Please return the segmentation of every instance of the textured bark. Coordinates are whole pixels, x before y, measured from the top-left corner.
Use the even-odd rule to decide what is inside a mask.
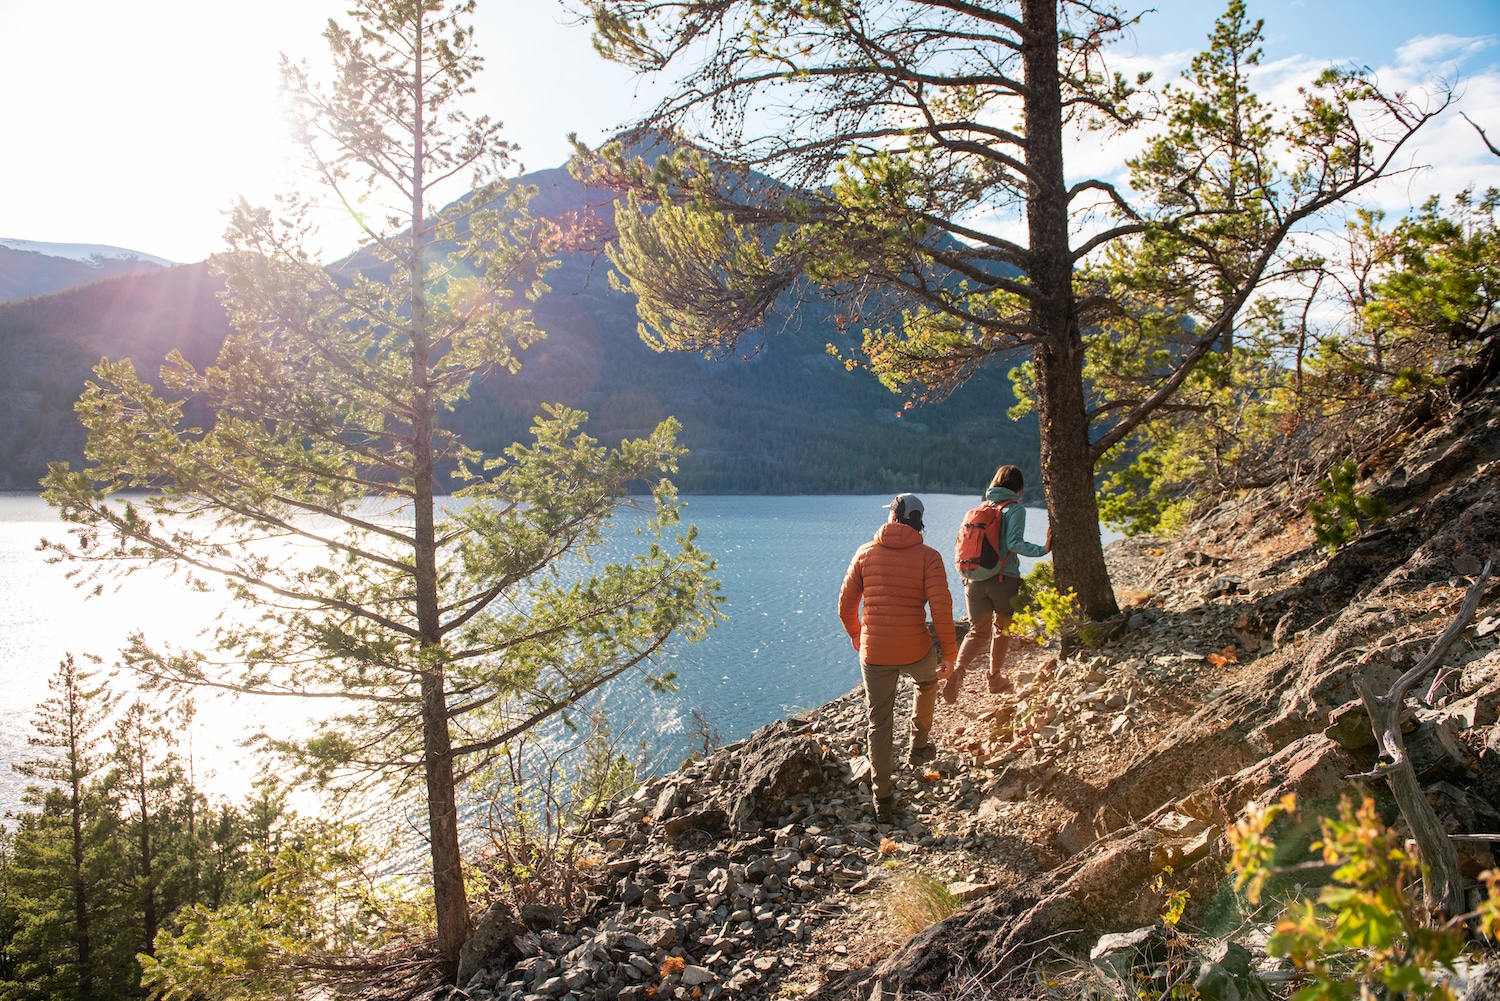
[[[1023,102],[1030,183],[1027,198],[1027,218],[1032,261],[1029,277],[1037,295],[1033,305],[1033,324],[1046,335],[1034,350],[1040,424],[1042,476],[1053,534],[1054,569],[1059,588],[1075,590],[1086,615],[1094,619],[1108,618],[1118,611],[1103,555],[1082,379],[1084,352],[1072,282],[1073,268],[1068,226],[1068,194],[1064,176],[1062,144],[1062,104],[1058,65],[1058,24],[1056,0],[1023,0],[1021,5],[1026,28],[1022,50],[1025,79]]]
[[[78,732],[77,721],[81,717],[76,686],[70,684],[67,696],[69,709],[68,726],[68,761],[70,785],[70,812],[72,847],[72,887],[74,918],[73,938],[78,966],[78,998],[88,999],[93,997],[93,968],[88,887],[85,871],[86,860],[84,828],[85,821],[82,758],[84,751],[82,744],[83,735]]]
[[[419,12],[414,31],[413,160],[410,258],[407,264],[410,279],[413,409],[414,570],[418,625],[423,655],[441,652],[442,630],[438,596],[435,515],[436,436],[438,420],[430,383],[429,354],[431,347],[427,330],[423,262],[427,233],[424,196],[424,117],[422,19]],[[463,878],[444,665],[441,660],[424,665],[421,679],[424,774],[427,797],[438,951],[453,972],[472,929]]]

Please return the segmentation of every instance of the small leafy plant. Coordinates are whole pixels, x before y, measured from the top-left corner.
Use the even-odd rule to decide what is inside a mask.
[[[1270,956],[1288,958],[1310,981],[1292,996],[1292,1001],[1349,1001],[1368,998],[1451,1000],[1454,996],[1447,977],[1467,944],[1462,921],[1444,922],[1427,909],[1411,889],[1420,879],[1419,861],[1405,849],[1402,837],[1383,823],[1371,798],[1366,797],[1357,805],[1346,795],[1335,818],[1320,819],[1321,838],[1310,845],[1331,871],[1331,880],[1313,899],[1297,898],[1285,909],[1266,948]],[[1274,865],[1278,845],[1266,832],[1278,818],[1296,816],[1296,801],[1290,795],[1278,803],[1251,812],[1227,833],[1234,852],[1229,867],[1250,903],[1258,906],[1269,879],[1283,872]],[[1490,896],[1479,912],[1480,926],[1487,933],[1500,923],[1492,875]]]
[[[1016,611],[1007,630],[1011,635],[1032,639],[1042,644],[1080,626],[1083,620],[1076,593],[1070,588],[1065,594],[1056,588],[1051,562],[1039,563],[1023,578],[1021,586],[1012,604]]]
[[[1334,552],[1360,536],[1364,531],[1382,521],[1389,514],[1389,506],[1383,499],[1358,495],[1355,491],[1357,465],[1352,459],[1330,469],[1327,476],[1319,485],[1322,497],[1308,505],[1314,524],[1314,533],[1318,542]]]

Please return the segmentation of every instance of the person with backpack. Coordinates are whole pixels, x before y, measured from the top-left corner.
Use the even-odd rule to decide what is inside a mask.
[[[970,628],[961,644],[954,672],[944,681],[943,698],[950,704],[957,701],[967,669],[987,646],[989,653],[988,691],[995,695],[1011,690],[1012,685],[1001,671],[1009,648],[1008,628],[1014,611],[1011,600],[1018,594],[1021,581],[1018,556],[1041,557],[1051,551],[1051,530],[1049,526],[1045,547],[1024,541],[1025,511],[1018,498],[1024,486],[1021,470],[1012,464],[999,466],[984,496],[984,504],[966,513],[956,544],[956,565],[964,586]]]
[[[873,772],[872,785],[877,823],[891,823],[896,813],[892,782],[894,703],[901,674],[917,683],[910,761],[914,766],[932,760],[938,753],[930,738],[939,682],[950,675],[958,651],[951,596],[941,555],[923,543],[923,505],[917,497],[905,492],[890,502],[890,519],[854,554],[839,593],[839,618],[859,654],[867,702],[868,752]],[[929,607],[937,640],[936,645],[926,623]]]

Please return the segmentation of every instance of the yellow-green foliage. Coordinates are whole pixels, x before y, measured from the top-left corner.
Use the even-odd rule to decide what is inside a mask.
[[[1337,817],[1320,819],[1321,838],[1310,846],[1332,870],[1331,879],[1312,899],[1296,899],[1285,909],[1266,948],[1271,956],[1287,958],[1309,978],[1292,1001],[1350,1001],[1357,998],[1451,999],[1454,995],[1446,979],[1466,944],[1463,925],[1445,922],[1427,910],[1410,888],[1421,878],[1418,860],[1405,849],[1403,838],[1383,823],[1370,797],[1358,804],[1345,796]],[[1227,833],[1234,852],[1229,867],[1250,902],[1258,906],[1268,880],[1280,873],[1273,863],[1278,846],[1267,830],[1276,819],[1297,814],[1293,796],[1248,814]],[[1500,922],[1492,885],[1491,895],[1481,910],[1481,923],[1487,932]]]
[[[143,985],[157,1001],[275,1001],[293,997],[300,986],[311,982],[329,961],[372,951],[396,938],[424,938],[431,930],[430,901],[423,902],[398,885],[380,881],[370,874],[378,861],[352,825],[314,823],[288,836],[274,853],[262,860],[267,869],[255,901],[213,909],[198,904],[178,916],[179,930],[158,932],[154,956],[140,955]]]
[[[1080,625],[1083,620],[1076,594],[1071,588],[1065,593],[1057,591],[1054,581],[1051,561],[1037,564],[1023,579],[1021,588],[1013,602],[1017,610],[1007,631],[1012,635],[1033,639],[1039,643],[1045,643]]]

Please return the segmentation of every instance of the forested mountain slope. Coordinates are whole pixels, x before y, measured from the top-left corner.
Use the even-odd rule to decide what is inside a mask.
[[[656,354],[638,339],[633,299],[608,287],[608,265],[591,254],[567,253],[547,279],[553,291],[535,305],[536,319],[549,337],[528,352],[518,377],[496,376],[476,387],[455,421],[469,444],[491,453],[524,436],[541,402],[562,402],[590,412],[590,432],[606,442],[646,432],[668,414],[683,422],[681,440],[691,451],[676,480],[682,490],[703,493],[875,493],[901,490],[975,492],[1000,461],[1016,462],[1038,481],[1035,419],[1015,423],[1003,416],[1013,399],[1003,370],[988,371],[943,403],[897,415],[902,403],[865,373],[849,373],[824,350],[834,331],[826,304],[804,303],[779,320],[786,328],[745,359],[711,362],[690,355]],[[83,436],[70,410],[99,357],[131,357],[142,374],[153,375],[167,351],[176,346],[195,364],[211,360],[228,327],[214,294],[220,286],[204,264],[112,280],[0,307],[0,489],[31,490],[52,459],[81,463]],[[553,217],[597,199],[557,168],[527,177],[539,188],[533,211]]]
[[[148,255],[136,255],[120,248],[49,244],[15,240],[0,239],[0,302],[42,295],[123,275],[154,272],[165,266],[166,262]],[[57,248],[62,254],[46,252],[51,248]]]

